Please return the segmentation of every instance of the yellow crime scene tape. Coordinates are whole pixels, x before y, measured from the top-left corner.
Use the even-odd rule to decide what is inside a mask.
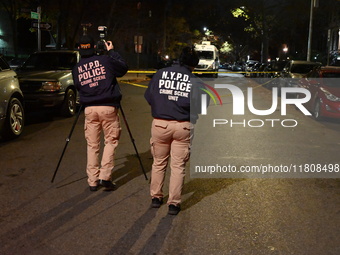
[[[140,73],[141,74],[150,73],[154,73],[158,72],[155,70],[151,71],[148,71],[134,70],[129,70],[128,73],[134,73],[139,74]]]
[[[143,85],[135,83],[133,83],[127,80],[120,80],[120,82],[131,85],[138,87],[147,88],[148,86],[147,85]]]
[[[153,74],[157,72],[157,70],[149,71],[133,70],[129,70],[128,73],[139,74]],[[134,86],[139,87],[146,88],[149,86],[132,82],[128,80],[120,80],[120,82]],[[223,73],[261,73],[273,73],[271,72],[204,72],[204,74],[208,74]],[[275,77],[264,83],[254,87],[255,89],[262,86],[267,84],[277,78],[278,77]],[[221,97],[225,97],[230,96],[233,94],[229,94],[225,95],[221,95]],[[192,72],[201,74],[203,72]]]

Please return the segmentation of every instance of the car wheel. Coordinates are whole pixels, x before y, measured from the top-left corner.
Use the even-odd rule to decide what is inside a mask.
[[[68,90],[67,91],[64,100],[64,101],[61,108],[61,114],[66,117],[71,117],[75,115],[76,109],[76,95],[74,91],[75,90],[70,89]]]
[[[315,119],[319,121],[320,120],[322,119],[321,112],[321,104],[320,99],[318,99],[315,101],[313,115]]]
[[[15,98],[11,98],[11,99],[8,106],[7,115],[5,120],[3,132],[2,130],[1,135],[4,140],[6,140],[13,139],[19,137],[21,134],[24,128],[24,109],[22,104],[19,99]]]

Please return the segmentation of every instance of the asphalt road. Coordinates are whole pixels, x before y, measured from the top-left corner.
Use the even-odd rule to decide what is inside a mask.
[[[249,254],[300,254],[323,255],[340,254],[340,182],[339,175],[335,178],[313,178],[313,174],[307,175],[272,176],[230,175],[213,176],[199,175],[194,178],[192,167],[196,162],[190,162],[183,197],[182,211],[176,216],[167,216],[167,207],[163,206],[159,209],[150,209],[149,185],[143,174],[126,127],[122,121],[123,132],[117,152],[113,178],[119,188],[113,192],[90,192],[87,187],[85,170],[86,158],[86,145],[83,132],[83,113],[79,118],[54,182],[51,179],[75,118],[65,119],[41,112],[30,114],[27,126],[22,136],[17,140],[0,144],[0,255],[16,254],[78,254]],[[230,119],[230,114],[217,105],[210,105],[207,116],[202,116],[197,124],[193,146],[193,155],[198,155],[206,162],[216,162],[233,165],[238,168],[244,165],[318,163],[339,164],[340,139],[339,122],[330,121],[318,122],[302,114],[293,107],[289,107],[287,118],[298,120],[298,126],[294,128],[271,127],[265,126],[260,128],[219,126],[212,131],[210,117]],[[126,76],[130,84],[121,83],[123,98],[122,106],[145,170],[149,178],[152,161],[149,145],[151,117],[149,107],[143,98],[144,88],[135,84],[148,84],[144,81],[134,81],[136,77]],[[255,106],[267,106],[271,99],[271,92],[241,77],[221,77],[217,83],[237,83],[240,88],[255,87]],[[231,103],[231,97],[223,90],[219,90],[225,106]],[[247,112],[244,118],[256,118]],[[166,177],[165,192],[169,186]],[[216,81],[206,81],[212,85]]]

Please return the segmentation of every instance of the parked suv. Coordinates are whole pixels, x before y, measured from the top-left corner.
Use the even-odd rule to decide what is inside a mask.
[[[24,128],[24,115],[23,98],[23,94],[20,88],[18,80],[15,71],[11,70],[9,65],[6,61],[2,55],[0,55],[0,135],[3,140],[11,139],[20,136]]]
[[[315,62],[298,60],[290,60],[286,65],[281,72],[280,78],[280,82],[279,86],[280,88],[285,87],[297,87],[298,85],[298,81],[301,77],[302,78],[314,68],[323,65],[319,62]]]
[[[77,91],[73,83],[72,73],[72,69],[80,59],[79,51],[64,50],[62,51],[44,51],[31,54],[21,67],[20,66],[17,70],[20,86],[25,98],[25,105],[29,107],[50,107],[57,108],[63,116],[70,117],[75,114],[76,108]]]

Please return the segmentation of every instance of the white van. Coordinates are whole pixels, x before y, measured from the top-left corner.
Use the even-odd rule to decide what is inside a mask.
[[[211,45],[210,41],[204,41],[200,44],[196,44],[195,46],[195,50],[197,53],[199,57],[199,62],[197,66],[194,70],[195,73],[200,75],[204,73],[213,75],[213,76],[217,77],[217,73],[220,62],[219,59],[219,53],[217,48],[213,45]]]

